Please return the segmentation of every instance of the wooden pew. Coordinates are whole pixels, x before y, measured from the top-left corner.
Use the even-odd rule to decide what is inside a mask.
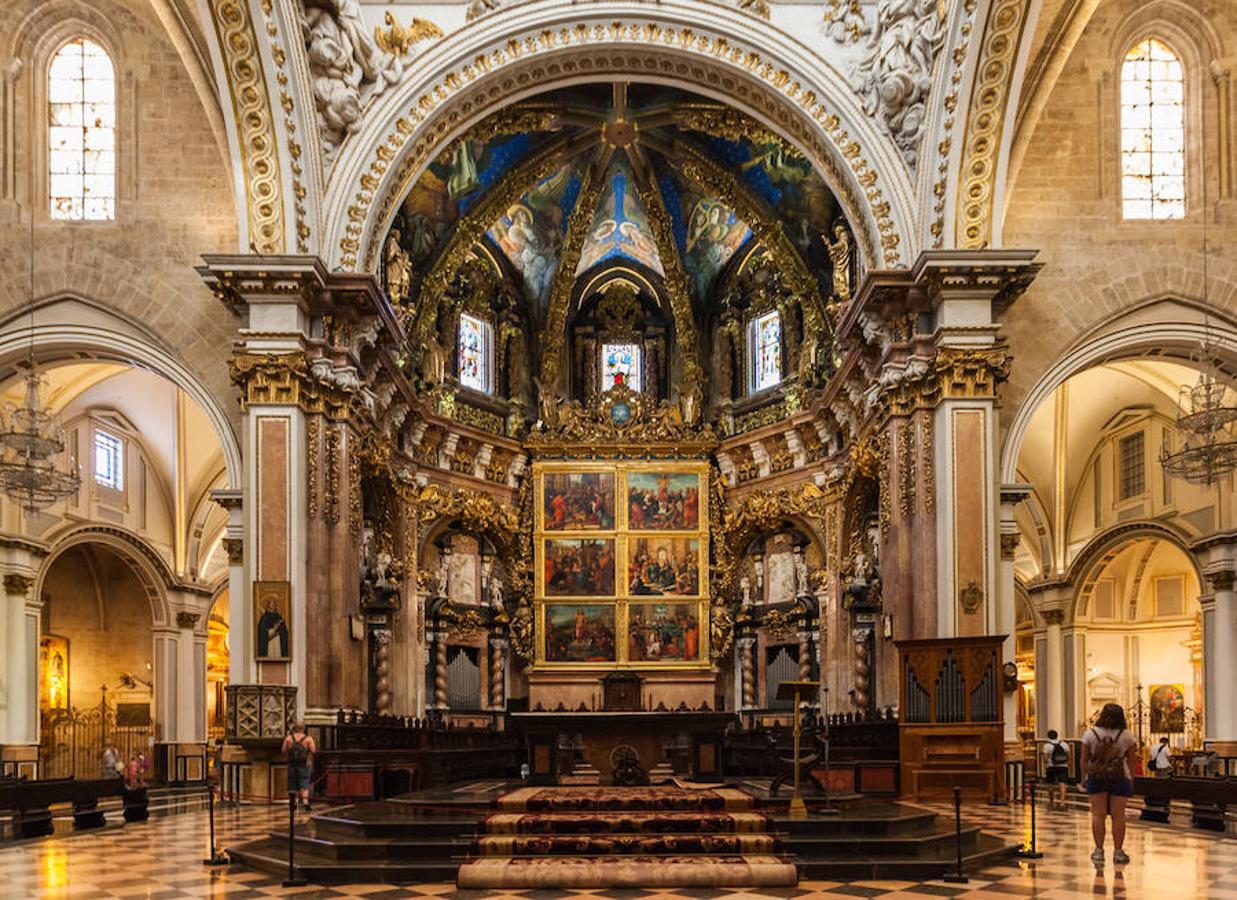
[[[58,804],[72,804],[74,825],[78,829],[98,828],[105,824],[105,813],[97,807],[101,798],[116,796],[122,799],[124,820],[128,822],[145,820],[148,816],[148,800],[146,788],[128,789],[121,778],[80,780],[70,777],[60,779],[38,780],[21,780],[0,782],[0,809],[12,810],[15,837],[24,838],[51,835],[53,831],[51,807]]]
[[[1168,822],[1169,803],[1173,800],[1190,801],[1192,808],[1192,822],[1195,827],[1221,832],[1225,831],[1225,816],[1227,805],[1237,805],[1237,778],[1171,777],[1164,778],[1146,777],[1135,777],[1135,793],[1144,797],[1144,808],[1140,817],[1153,821]]]

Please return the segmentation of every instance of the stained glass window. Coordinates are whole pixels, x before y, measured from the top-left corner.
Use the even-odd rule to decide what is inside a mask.
[[[478,391],[491,393],[491,364],[492,326],[487,322],[467,314],[461,314],[458,339],[458,377],[461,385]]]
[[[1154,38],[1145,38],[1126,53],[1121,76],[1121,128],[1123,217],[1129,219],[1168,219],[1185,217],[1184,91],[1183,70],[1180,60],[1166,44]]]
[[[771,311],[752,320],[749,326],[748,344],[749,356],[751,362],[750,385],[753,393],[778,385],[781,380],[781,333],[780,316],[777,311]]]
[[[62,220],[112,220],[115,214],[115,125],[116,119],[114,67],[106,50],[86,38],[76,38],[63,46],[52,59],[48,79],[49,119],[49,166],[50,216]]]
[[[609,343],[602,346],[602,379],[601,386],[603,391],[609,390],[618,383],[622,383],[633,391],[641,391],[640,370],[640,348],[637,344],[627,343]]]

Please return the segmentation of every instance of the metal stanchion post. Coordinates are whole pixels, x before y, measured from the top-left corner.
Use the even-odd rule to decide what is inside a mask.
[[[218,851],[215,838],[215,817],[214,784],[208,782],[208,802],[209,826],[210,856],[202,861],[205,866],[218,866],[230,864],[229,859]]]
[[[961,788],[955,785],[954,790],[955,822],[956,864],[956,872],[952,874],[946,874],[943,879],[946,883],[957,884],[964,884],[969,883],[969,879],[963,872],[961,824]]]
[[[297,792],[289,792],[288,859],[288,877],[283,881],[282,886],[287,887],[296,887],[303,886],[308,883],[305,878],[297,875],[294,860],[295,837],[294,833],[295,815],[297,796]]]
[[[829,729],[828,696],[829,688],[826,686],[822,688],[824,696],[821,719],[824,731],[824,793],[823,806],[816,811],[822,815],[840,815],[840,810],[831,805],[830,798],[831,779],[830,772],[830,749],[831,737]]]
[[[1018,858],[1027,859],[1039,859],[1043,857],[1043,853],[1036,850],[1036,791],[1038,784],[1038,777],[1029,779],[1031,794],[1031,823],[1030,844],[1029,848],[1021,847],[1014,853]]]

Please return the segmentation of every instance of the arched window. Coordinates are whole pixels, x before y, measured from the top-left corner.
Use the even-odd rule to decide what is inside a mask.
[[[51,217],[60,220],[112,220],[115,216],[115,154],[116,96],[114,66],[106,51],[94,41],[79,37],[64,44],[52,59],[48,74],[49,127],[48,160]]]
[[[749,392],[755,393],[778,385],[782,379],[781,360],[781,325],[779,312],[774,310],[750,320],[748,328]]]
[[[1129,219],[1171,219],[1185,217],[1184,82],[1181,61],[1166,44],[1155,38],[1148,37],[1139,41],[1127,52],[1121,74],[1121,125],[1123,217]]]
[[[602,391],[608,391],[620,382],[637,393],[641,390],[640,368],[641,350],[640,345],[633,343],[607,343],[602,346],[601,371],[602,378],[601,383]]]
[[[458,337],[458,380],[462,386],[485,393],[492,392],[492,324],[463,312],[460,317]]]

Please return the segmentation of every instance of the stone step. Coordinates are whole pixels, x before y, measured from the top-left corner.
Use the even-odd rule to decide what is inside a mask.
[[[778,835],[785,851],[804,859],[822,860],[831,859],[845,860],[855,856],[888,858],[893,857],[916,859],[927,857],[947,857],[955,853],[955,830],[942,828],[925,834],[844,836],[840,835]],[[964,851],[975,846],[982,830],[977,826],[965,826],[961,833]]]
[[[463,858],[442,856],[424,860],[358,860],[334,859],[316,854],[298,852],[295,858],[297,873],[314,883],[441,883],[453,881]],[[228,848],[228,856],[232,862],[277,875],[288,873],[286,839],[282,847],[270,839],[248,842],[241,847]]]
[[[616,811],[601,810],[585,812],[500,813],[489,816],[482,825],[485,834],[589,834],[638,833],[761,832],[768,827],[768,818],[762,814],[750,812]]]
[[[483,857],[548,855],[559,859],[568,859],[578,856],[714,854],[771,854],[777,849],[777,840],[768,833],[726,833],[652,834],[627,834],[489,835],[479,838],[475,846],[476,853]]]
[[[781,887],[797,885],[798,875],[794,862],[780,856],[719,856],[694,854],[689,856],[551,857],[514,857],[471,860],[460,867],[456,882],[461,889],[600,888],[639,888],[654,890],[658,888]]]
[[[797,857],[797,863],[801,878],[809,880],[897,880],[918,881],[936,878],[954,870],[956,856],[950,852],[934,857],[894,858],[856,853],[842,859]],[[1016,847],[991,836],[980,834],[969,850],[964,847],[963,858],[964,871],[979,869],[1012,858]]]

